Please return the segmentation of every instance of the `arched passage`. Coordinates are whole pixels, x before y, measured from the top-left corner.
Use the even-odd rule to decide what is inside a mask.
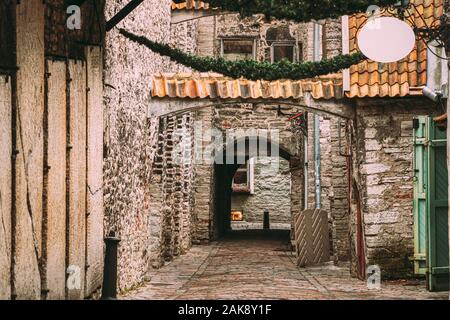
[[[295,158],[287,148],[279,144],[264,136],[244,136],[223,145],[221,149],[216,153],[214,168],[214,214],[215,238],[219,238],[231,230],[231,221],[232,185],[233,179],[238,169],[247,163],[251,158],[266,157],[270,157],[276,161],[280,158],[287,160],[289,163],[289,171],[296,171],[291,177],[299,174],[295,165]],[[296,210],[300,210],[300,203],[295,200],[295,195],[290,204],[291,213]],[[300,183],[301,179],[291,179],[290,183]]]

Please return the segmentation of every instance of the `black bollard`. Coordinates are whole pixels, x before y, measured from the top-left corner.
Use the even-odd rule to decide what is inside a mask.
[[[121,241],[115,235],[115,234],[112,230],[107,238],[104,239],[106,247],[105,253],[104,266],[104,273],[103,280],[102,293],[101,300],[117,300],[117,255],[118,243]]]
[[[264,215],[263,228],[266,229],[270,229],[270,222],[269,211],[267,210],[264,211]]]

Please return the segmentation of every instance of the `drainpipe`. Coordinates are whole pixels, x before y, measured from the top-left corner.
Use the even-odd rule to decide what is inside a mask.
[[[315,165],[315,191],[316,205],[316,209],[320,209],[321,207],[321,170],[320,137],[320,119],[318,115],[314,115],[314,143]]]
[[[314,150],[315,172],[315,197],[316,201],[315,205],[316,209],[321,209],[321,182],[320,178],[321,172],[320,135],[320,118],[317,114],[314,117]],[[314,48],[313,46],[314,61],[320,61],[322,58],[322,25],[314,22]]]
[[[308,210],[308,136],[307,133],[304,137],[304,210]],[[305,113],[305,118],[308,119],[308,113]]]

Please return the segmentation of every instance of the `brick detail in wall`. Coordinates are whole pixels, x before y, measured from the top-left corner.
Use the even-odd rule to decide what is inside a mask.
[[[195,155],[196,159],[196,163],[194,167],[195,172],[194,185],[194,214],[193,216],[195,228],[193,238],[193,242],[196,244],[206,244],[213,239],[214,223],[213,215],[214,209],[214,169],[212,164],[209,164],[202,160],[203,153],[201,151],[209,145],[210,141],[205,133],[212,128],[212,108],[205,108],[197,112],[196,117],[197,124],[195,130],[196,140],[202,147],[197,149]]]
[[[192,191],[194,175],[193,164],[193,115],[188,113],[183,115],[161,118],[157,152],[155,157],[151,189],[154,193],[151,202],[152,209],[150,220],[150,231],[152,236],[151,265],[155,267],[159,267],[176,256],[185,253],[191,245],[193,222],[193,195]]]

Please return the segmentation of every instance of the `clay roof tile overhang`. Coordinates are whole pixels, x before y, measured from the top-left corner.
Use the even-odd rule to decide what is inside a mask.
[[[422,89],[427,83],[427,48],[426,43],[422,40],[417,40],[415,47],[411,53],[405,58],[397,62],[391,63],[380,63],[370,60],[366,60],[350,68],[350,89],[345,95],[350,98],[381,97],[400,97],[422,95]],[[440,18],[443,14],[443,0],[411,0],[418,10],[410,9],[410,13],[413,17],[415,26],[419,28],[438,24]],[[349,29],[350,51],[352,53],[357,51],[357,33],[367,20],[366,14],[356,14],[349,17]]]
[[[209,10],[211,9],[208,3],[203,2],[205,1],[191,0],[187,0],[187,1],[179,3],[172,2],[171,8],[173,11],[182,10]]]
[[[219,99],[254,100],[271,100],[275,101],[281,99],[299,100],[304,98],[306,93],[310,93],[313,99],[339,99],[343,98],[342,79],[341,75],[331,75],[327,77],[321,77],[313,79],[294,81],[290,80],[268,81],[252,81],[244,79],[232,79],[216,73],[168,73],[156,75],[153,80],[152,93],[153,98]]]

